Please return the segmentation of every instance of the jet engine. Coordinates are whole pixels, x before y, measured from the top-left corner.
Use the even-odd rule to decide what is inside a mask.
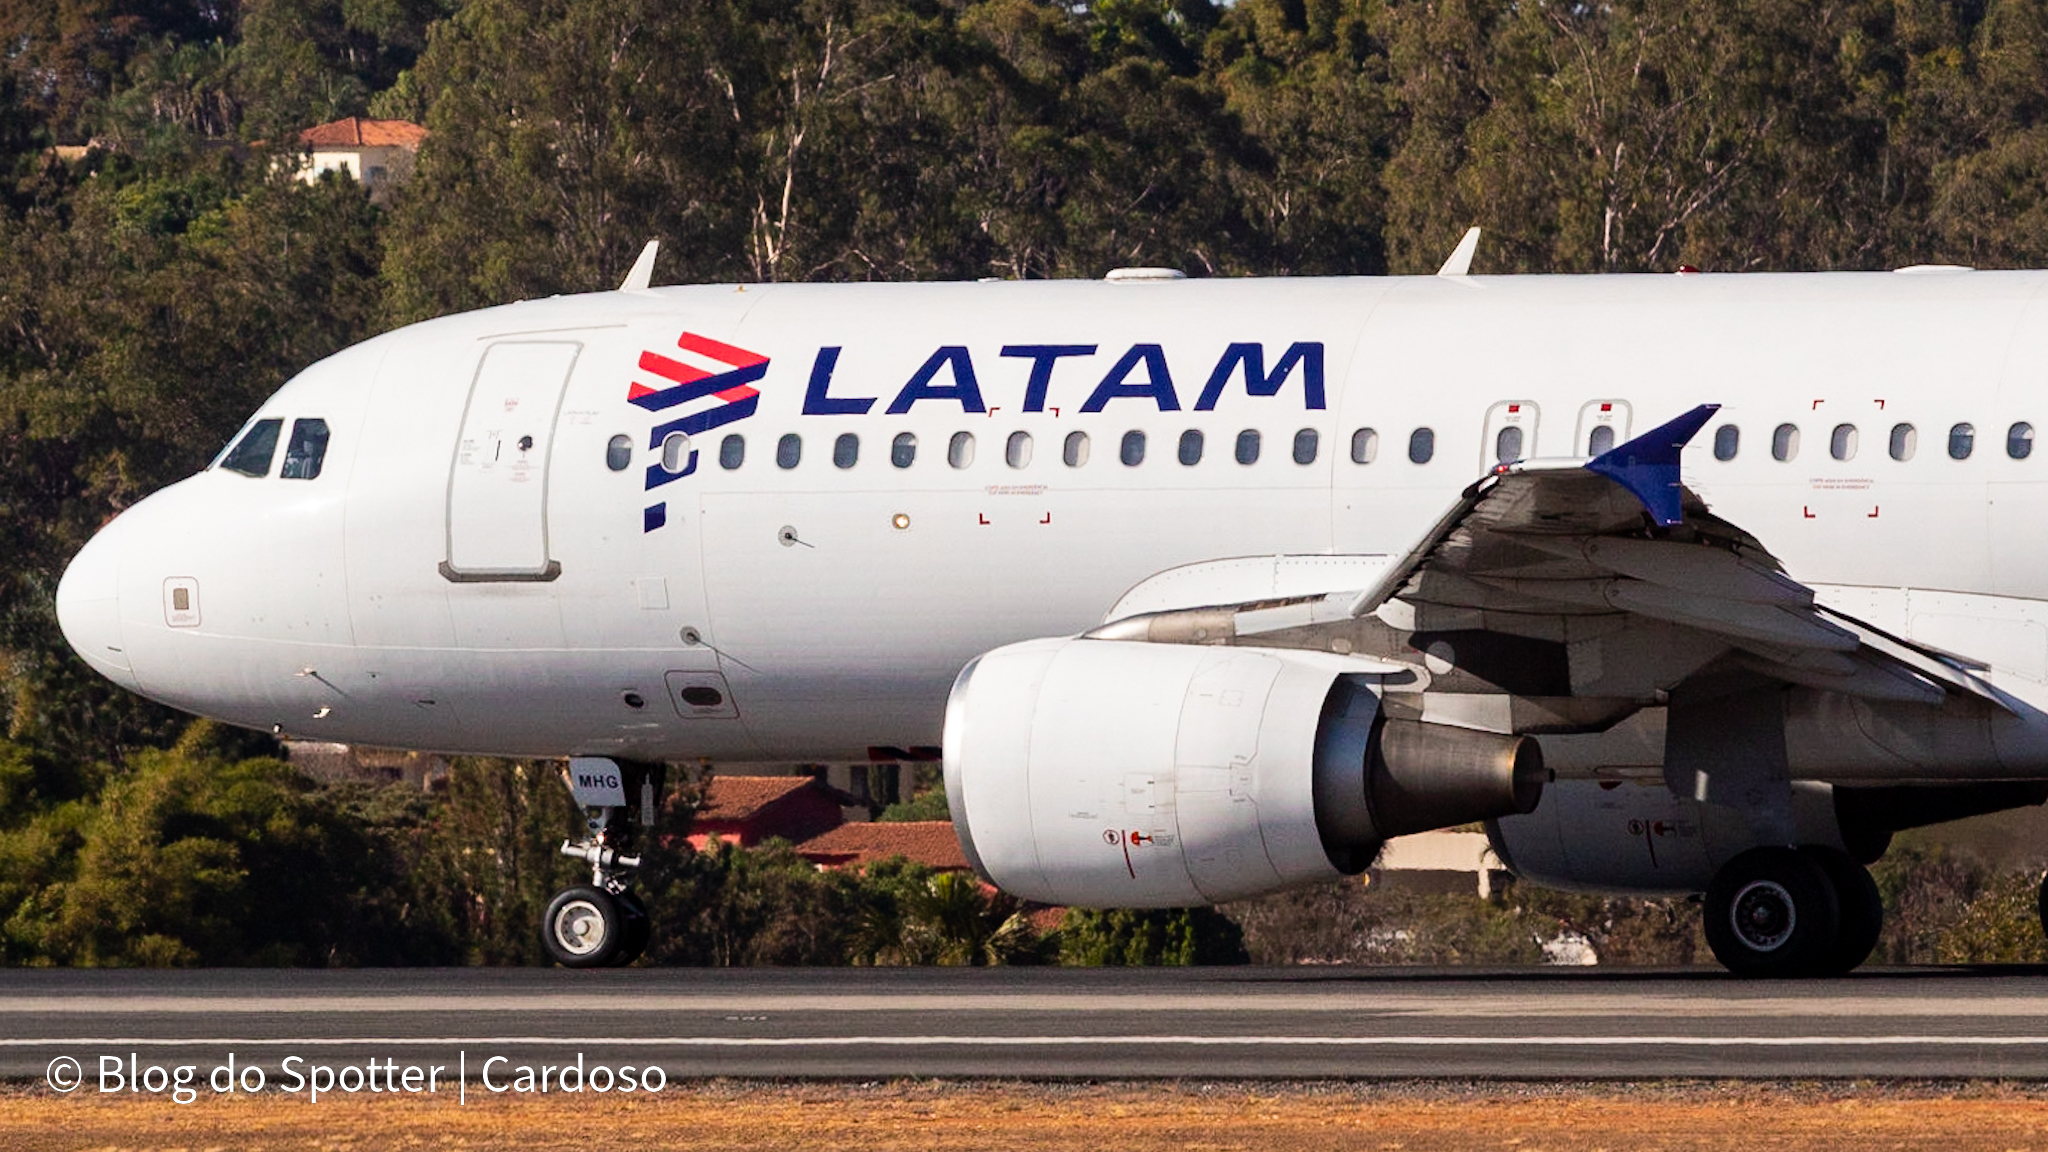
[[[961,671],[949,700],[943,741],[947,794],[963,848],[981,875],[1013,895],[1048,903],[1105,907],[1171,907],[1232,900],[1364,870],[1387,837],[1534,810],[1548,776],[1535,740],[1387,717],[1380,707],[1382,678],[1338,657],[1318,653],[1053,638],[1010,645],[987,653]]]

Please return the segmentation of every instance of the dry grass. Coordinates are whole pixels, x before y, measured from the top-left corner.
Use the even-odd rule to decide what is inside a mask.
[[[397,1149],[758,1149],[854,1152],[1057,1148],[1107,1152],[1454,1150],[1593,1152],[1604,1149],[1939,1149],[1950,1152],[2048,1148],[2048,1087],[2025,1085],[1663,1083],[1632,1085],[1213,1083],[1083,1085],[921,1081],[854,1085],[727,1083],[682,1085],[644,1102],[567,1097],[492,1098],[459,1107],[453,1096],[343,1099],[312,1104],[289,1098],[204,1098],[189,1106],[129,1097],[59,1096],[39,1088],[0,1092],[0,1147],[15,1152],[77,1152],[90,1149],[314,1152]]]

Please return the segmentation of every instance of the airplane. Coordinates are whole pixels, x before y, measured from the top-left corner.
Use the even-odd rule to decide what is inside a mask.
[[[632,854],[675,761],[939,759],[960,844],[983,879],[1029,901],[1101,908],[1226,902],[1364,872],[1390,836],[1480,824],[1506,868],[1532,883],[1590,892],[1700,895],[1705,935],[1722,965],[1744,977],[1847,973],[1872,953],[1883,911],[1868,869],[1899,830],[2048,800],[2048,461],[2031,459],[2048,400],[2048,274],[1933,267],[1874,273],[1483,276],[1468,273],[1475,230],[1435,277],[1193,279],[1162,269],[1121,269],[1098,281],[650,286],[651,244],[619,290],[512,303],[381,334],[309,367],[268,399],[206,469],[135,504],[103,528],[68,565],[55,601],[67,642],[107,679],[172,707],[290,737],[561,761],[590,833],[562,851],[591,864],[592,881],[557,895],[541,926],[551,956],[569,968],[628,963],[648,944]]]

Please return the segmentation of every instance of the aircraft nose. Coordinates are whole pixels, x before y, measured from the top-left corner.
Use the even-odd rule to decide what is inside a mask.
[[[117,527],[111,523],[95,535],[67,566],[56,592],[57,617],[64,637],[77,654],[102,675],[132,689],[137,686],[122,634],[119,600],[120,552]]]

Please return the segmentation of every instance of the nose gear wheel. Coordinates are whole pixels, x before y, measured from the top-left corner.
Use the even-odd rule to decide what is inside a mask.
[[[543,943],[554,960],[566,967],[577,968],[603,967],[612,964],[621,953],[626,937],[625,917],[616,898],[596,887],[581,886],[562,891],[553,898],[543,918]]]

